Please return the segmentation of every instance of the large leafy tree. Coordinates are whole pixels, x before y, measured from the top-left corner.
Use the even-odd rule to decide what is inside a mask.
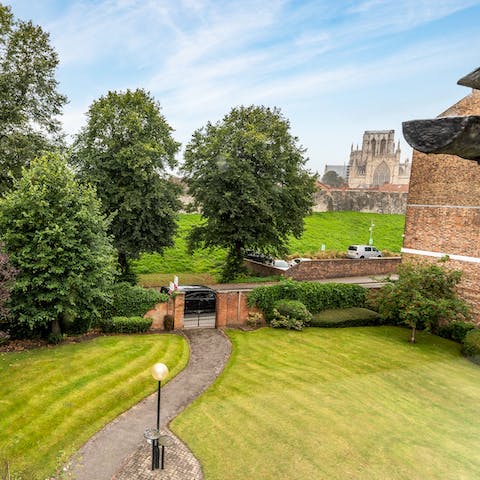
[[[298,143],[298,139],[291,134],[289,121],[285,119],[279,109],[260,106],[242,107],[231,110],[223,119],[215,124],[210,123],[195,132],[186,149],[183,170],[189,190],[193,196],[195,205],[201,213],[204,221],[191,231],[189,239],[192,249],[201,246],[212,247],[217,246],[226,248],[228,253],[223,275],[224,282],[232,279],[241,269],[244,249],[254,249],[266,253],[278,255],[286,252],[289,235],[299,237],[303,232],[304,218],[310,211],[314,186],[313,176],[305,169],[305,151]]]
[[[321,181],[325,184],[334,187],[342,187],[346,183],[343,177],[339,176],[335,171],[331,170],[328,170],[323,176]]]
[[[110,92],[93,103],[87,114],[89,120],[76,139],[72,160],[81,179],[95,185],[105,211],[111,219],[110,232],[114,238],[114,244],[118,251],[118,258],[123,274],[129,276],[129,259],[135,258],[142,252],[161,252],[164,248],[173,244],[173,237],[176,230],[176,216],[180,206],[178,199],[179,187],[167,179],[166,170],[176,166],[175,155],[181,145],[172,138],[172,129],[160,112],[160,105],[143,89],[132,91],[120,92]]]
[[[40,27],[28,22],[15,19],[9,7],[0,4],[0,195],[12,186],[13,178],[18,177],[23,166],[52,147],[60,145],[62,141],[60,126],[57,118],[67,98],[57,92],[57,82],[55,78],[55,71],[58,64],[58,56],[49,43],[49,35]]]
[[[19,271],[10,298],[12,320],[11,331],[17,335],[42,332],[59,334],[66,329],[73,331],[85,331],[89,326],[91,321],[99,316],[99,312],[108,298],[106,293],[115,273],[115,253],[106,232],[107,224],[93,187],[84,186],[77,182],[72,171],[58,154],[49,154],[33,161],[28,169],[24,169],[22,177],[0,203],[0,233],[11,263]]]

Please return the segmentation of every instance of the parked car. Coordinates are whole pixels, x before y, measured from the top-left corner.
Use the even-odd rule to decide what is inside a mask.
[[[358,259],[365,259],[377,257],[382,257],[382,252],[373,246],[367,245],[350,245],[347,250],[347,258]]]
[[[246,250],[245,253],[244,258],[253,261],[266,264],[273,262],[273,258],[265,254],[258,252],[257,252],[250,250]]]
[[[295,258],[291,260],[290,265],[292,266],[298,264],[302,262],[310,261],[313,259],[307,258]]]
[[[284,270],[288,270],[290,267],[289,263],[287,262],[288,261],[275,259],[269,264],[272,266],[279,269]]]

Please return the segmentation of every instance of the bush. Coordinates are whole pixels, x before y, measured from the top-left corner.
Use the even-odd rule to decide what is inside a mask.
[[[463,351],[464,355],[468,357],[472,361],[476,363],[480,364],[480,329],[475,328],[467,333],[464,339],[463,347]]]
[[[273,310],[276,302],[283,299],[290,300],[297,300],[303,303],[309,312],[314,314],[327,309],[345,308],[352,307],[363,307],[366,301],[367,289],[358,285],[335,283],[301,282],[296,282],[291,280],[287,280],[277,285],[271,286],[261,286],[254,289],[248,296],[248,302],[250,306],[256,306],[264,312],[267,320],[272,320]]]
[[[9,333],[5,331],[1,331],[0,329],[0,347],[9,343],[11,337]]]
[[[155,290],[132,285],[126,282],[122,282],[112,286],[110,293],[111,303],[102,314],[103,318],[110,318],[116,316],[130,317],[143,315],[157,303],[168,301],[168,295]]]
[[[104,333],[143,333],[147,331],[151,326],[152,322],[151,318],[145,318],[137,316],[128,317],[122,316],[117,316],[110,319],[100,321],[100,327]]]
[[[273,317],[271,321],[271,326],[275,328],[283,328],[301,330],[310,322],[312,316],[303,303],[295,300],[281,300],[276,302],[272,313]]]
[[[382,324],[382,319],[378,313],[368,309],[362,308],[349,308],[345,309],[338,309],[326,310],[314,315],[310,324],[313,327],[320,327],[327,328],[331,327],[338,328],[345,327],[368,326],[376,326]]]
[[[436,333],[438,336],[449,339],[462,344],[467,333],[475,328],[474,324],[472,323],[461,321],[454,321],[449,324],[439,327]]]
[[[435,332],[440,324],[458,321],[468,321],[471,317],[471,310],[468,304],[459,298],[455,287],[461,279],[462,272],[445,268],[440,265],[427,263],[423,264],[403,264],[398,267],[399,280],[389,280],[389,283],[373,294],[369,300],[369,306],[380,313],[386,323],[401,323],[412,327],[411,342],[415,342],[415,330],[424,328],[430,331]]]

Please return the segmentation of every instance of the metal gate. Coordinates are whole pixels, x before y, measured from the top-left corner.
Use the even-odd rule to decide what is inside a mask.
[[[208,287],[198,286],[192,286],[188,287],[184,287],[185,295],[184,320],[184,329],[195,328],[215,328],[216,324],[216,292]]]
[[[211,313],[190,313],[184,315],[184,329],[197,328],[215,328],[216,324],[216,313],[215,312]]]

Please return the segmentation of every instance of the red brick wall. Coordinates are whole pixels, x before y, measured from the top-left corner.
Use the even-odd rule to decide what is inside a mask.
[[[463,159],[453,155],[433,154],[426,154],[414,151],[406,218],[404,249],[422,251],[440,255],[459,255],[470,259],[448,261],[444,265],[463,271],[464,276],[459,288],[461,295],[474,307],[476,314],[476,321],[480,323],[480,263],[475,263],[475,259],[480,260],[480,166],[477,162]],[[441,115],[480,115],[480,92],[476,90]],[[404,261],[408,261],[421,259],[434,262],[439,260],[419,252],[404,254]]]
[[[272,275],[282,275],[287,278],[291,278],[298,281],[359,276],[367,276],[382,275],[394,273],[401,261],[401,257],[389,257],[391,258],[357,259],[340,259],[314,260],[300,263],[291,267],[285,271],[280,270],[270,266],[261,264],[256,262],[246,261],[247,267],[256,274],[267,276]]]
[[[245,290],[239,291],[217,291],[217,301],[216,324],[217,327],[234,326],[241,326],[246,324],[249,312],[258,312],[258,309],[249,307],[247,304],[247,295],[249,291]]]

